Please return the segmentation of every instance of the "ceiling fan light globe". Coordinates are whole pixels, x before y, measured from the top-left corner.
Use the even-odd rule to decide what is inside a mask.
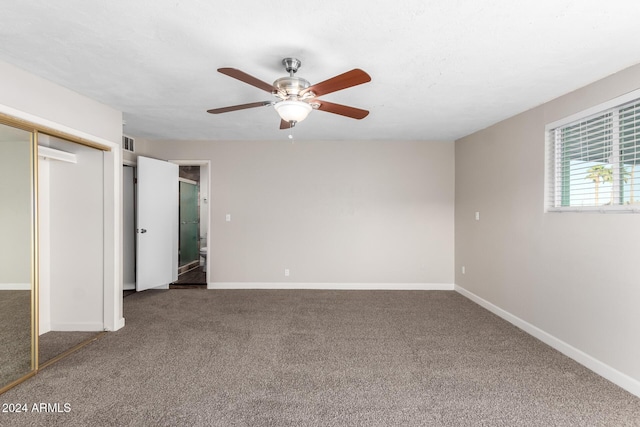
[[[312,110],[312,106],[305,102],[293,100],[286,100],[275,103],[274,107],[283,121],[290,122],[300,122],[304,120]]]

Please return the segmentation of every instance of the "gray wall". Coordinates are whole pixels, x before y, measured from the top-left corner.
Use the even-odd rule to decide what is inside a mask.
[[[455,238],[456,284],[594,358],[635,379],[640,381],[640,272],[638,265],[640,250],[640,214],[544,213],[545,125],[636,89],[640,86],[640,66],[636,66],[459,140],[455,144],[456,183],[455,188]],[[475,220],[474,213],[480,211],[480,221]],[[461,266],[466,266],[466,275],[461,273]]]
[[[211,259],[210,282],[301,283],[376,283],[453,284],[454,147],[452,142],[384,142],[374,141],[314,142],[298,141],[293,145],[283,136],[283,141],[263,142],[207,142],[137,141],[138,154],[171,160],[192,159],[211,160],[211,220],[208,246]],[[290,269],[290,277],[284,277],[284,268]],[[225,222],[225,214],[231,214],[231,222]]]
[[[0,61],[0,73],[3,77],[0,81],[0,87],[2,96],[0,106],[12,108],[11,115],[28,113],[29,120],[40,123],[40,118],[46,119],[48,126],[91,139],[95,137],[103,138],[110,141],[120,143],[122,132],[122,116],[121,112],[42,78],[28,73],[13,65]],[[86,132],[85,136],[80,134]]]

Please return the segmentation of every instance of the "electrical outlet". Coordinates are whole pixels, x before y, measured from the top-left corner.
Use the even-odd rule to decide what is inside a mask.
[[[231,220],[231,214],[226,214],[225,218],[226,222],[230,222]]]
[[[479,221],[480,219],[480,212],[475,212],[475,220]]]
[[[464,266],[461,267],[461,272],[463,275],[466,274],[466,267]]]
[[[290,275],[290,271],[289,269],[285,269],[284,271],[284,275],[285,277],[289,277]]]

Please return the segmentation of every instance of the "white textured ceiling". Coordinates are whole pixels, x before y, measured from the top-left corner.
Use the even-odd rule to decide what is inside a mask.
[[[370,83],[326,95],[323,99],[370,110],[370,116],[360,121],[316,110],[295,128],[296,139],[339,140],[454,140],[629,66],[640,62],[640,3],[636,0],[619,1],[563,0],[416,0],[398,1],[364,0],[285,1],[245,0],[235,1],[195,0],[24,0],[4,1],[0,13],[0,59],[123,111],[126,122],[125,134],[152,139],[268,140],[286,138],[286,131],[278,131],[279,119],[273,108],[265,107],[216,115],[206,113],[207,109],[271,99],[265,92],[216,72],[219,67],[235,67],[269,83],[286,74],[279,61],[290,55],[303,61],[298,74],[313,84],[354,68],[362,68],[373,77]]]

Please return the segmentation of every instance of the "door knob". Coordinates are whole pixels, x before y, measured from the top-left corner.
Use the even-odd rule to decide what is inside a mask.
[[[138,232],[142,234],[147,232],[147,230],[145,229],[138,229]]]

